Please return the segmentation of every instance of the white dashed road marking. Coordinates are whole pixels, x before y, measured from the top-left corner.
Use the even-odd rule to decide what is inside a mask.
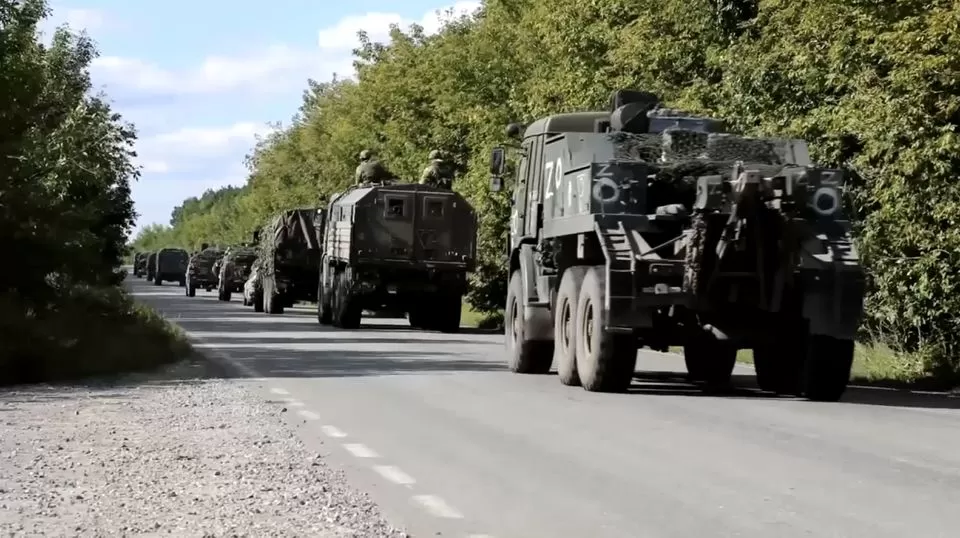
[[[342,446],[357,458],[379,458],[378,454],[364,445],[359,443],[349,443]]]
[[[456,519],[462,519],[463,515],[454,508],[448,505],[442,498],[432,495],[414,495],[413,500],[420,504],[432,515],[439,518]]]
[[[269,390],[274,394],[281,395],[289,395],[289,393],[287,390],[280,388],[274,387]]]
[[[301,416],[309,420],[319,420],[320,416],[311,411],[307,410],[299,410],[298,413]]]
[[[408,486],[414,484],[415,480],[397,467],[389,465],[377,465],[372,468],[384,478],[396,484]]]
[[[328,425],[324,425],[321,429],[325,435],[335,438],[342,438],[347,437],[347,434],[343,432],[334,426]]]
[[[304,403],[293,399],[287,399],[286,402],[290,407],[304,407],[305,405]]]

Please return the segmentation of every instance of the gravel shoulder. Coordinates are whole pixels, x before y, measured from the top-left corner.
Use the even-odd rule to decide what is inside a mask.
[[[0,392],[0,533],[9,536],[39,536],[170,535],[177,536],[321,536],[403,537],[407,534],[389,525],[370,497],[347,486],[343,474],[326,464],[320,454],[311,453],[281,421],[278,408],[255,398],[240,380],[216,379],[213,363],[201,360],[175,365],[155,374],[131,376],[119,381],[81,386],[33,386]]]

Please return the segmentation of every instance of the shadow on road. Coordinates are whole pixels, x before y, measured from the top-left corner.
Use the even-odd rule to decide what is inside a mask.
[[[761,391],[756,385],[755,376],[750,374],[736,374],[732,376],[732,388],[722,392],[705,392],[698,386],[687,381],[683,372],[649,372],[637,371],[634,377],[634,383],[628,391],[633,394],[668,396],[689,396],[754,399],[768,399],[809,403],[801,398],[779,396]],[[952,397],[945,393],[928,393],[903,390],[867,387],[850,385],[839,404],[850,404],[910,408],[947,409],[960,409],[960,398]]]

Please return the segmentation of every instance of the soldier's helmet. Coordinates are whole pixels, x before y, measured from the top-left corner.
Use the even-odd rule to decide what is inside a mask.
[[[366,161],[370,159],[373,155],[372,151],[368,149],[365,149],[360,152],[359,157],[360,161]]]
[[[432,150],[429,154],[429,159],[433,160],[437,160],[442,158],[442,152],[439,150]]]

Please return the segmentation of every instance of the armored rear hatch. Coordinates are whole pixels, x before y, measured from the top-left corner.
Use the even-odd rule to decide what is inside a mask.
[[[540,160],[543,173],[530,175],[532,179],[526,187],[537,191],[542,196],[530,196],[531,208],[525,208],[528,213],[537,212],[536,202],[542,199],[543,237],[552,237],[592,232],[596,221],[608,215],[635,221],[634,226],[643,229],[642,221],[657,220],[658,208],[674,203],[690,206],[696,197],[695,177],[728,174],[736,161],[767,164],[778,170],[786,165],[809,165],[805,142],[797,140],[752,138],[728,133],[713,133],[684,126],[653,133],[601,132],[570,132],[547,135]],[[516,209],[511,227],[516,234]]]
[[[402,184],[358,188],[347,192],[335,199],[327,216],[327,236],[326,251],[329,256],[354,264],[380,263],[439,268],[446,267],[473,270],[476,256],[477,223],[474,209],[459,193],[415,184]]]

